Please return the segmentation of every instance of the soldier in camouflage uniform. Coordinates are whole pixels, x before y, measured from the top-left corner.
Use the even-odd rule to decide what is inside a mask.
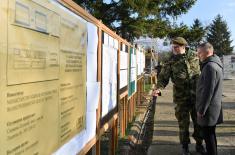
[[[168,83],[170,78],[173,84],[173,101],[175,104],[175,115],[178,121],[179,129],[179,138],[182,145],[182,155],[189,155],[188,145],[190,142],[189,134],[190,114],[194,125],[194,131],[193,136],[196,141],[196,151],[201,153],[205,153],[205,150],[202,145],[202,138],[199,134],[199,127],[196,122],[196,112],[195,108],[196,98],[196,83],[198,79],[200,73],[199,60],[194,52],[190,51],[191,50],[186,50],[187,41],[182,37],[178,37],[172,40],[172,47],[173,51],[170,56],[168,60],[165,62],[159,75],[157,84],[155,90],[153,91],[153,95],[157,95],[166,87]]]

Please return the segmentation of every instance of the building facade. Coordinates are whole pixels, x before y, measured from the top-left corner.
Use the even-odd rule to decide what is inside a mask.
[[[235,79],[235,54],[231,54],[233,55],[224,55],[222,58],[222,60],[224,68],[224,79]]]

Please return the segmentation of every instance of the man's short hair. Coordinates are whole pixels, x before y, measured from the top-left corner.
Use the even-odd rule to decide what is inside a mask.
[[[198,46],[198,48],[202,48],[206,51],[210,50],[213,51],[214,51],[213,45],[208,42],[203,42],[204,43],[200,43]]]

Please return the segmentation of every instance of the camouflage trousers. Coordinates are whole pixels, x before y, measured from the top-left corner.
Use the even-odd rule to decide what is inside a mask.
[[[190,142],[189,133],[190,117],[190,115],[193,123],[194,131],[192,135],[192,136],[198,144],[202,144],[202,140],[203,140],[202,136],[200,134],[200,126],[198,125],[196,120],[197,116],[195,106],[194,104],[189,104],[183,103],[185,104],[180,103],[178,104],[176,104],[175,111],[175,115],[178,121],[179,129],[179,135],[180,143],[183,144],[189,144]]]

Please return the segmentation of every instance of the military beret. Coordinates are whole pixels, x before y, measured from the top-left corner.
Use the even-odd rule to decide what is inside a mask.
[[[173,39],[172,38],[172,43],[175,44],[184,45],[188,45],[187,41],[182,37],[177,37]]]

